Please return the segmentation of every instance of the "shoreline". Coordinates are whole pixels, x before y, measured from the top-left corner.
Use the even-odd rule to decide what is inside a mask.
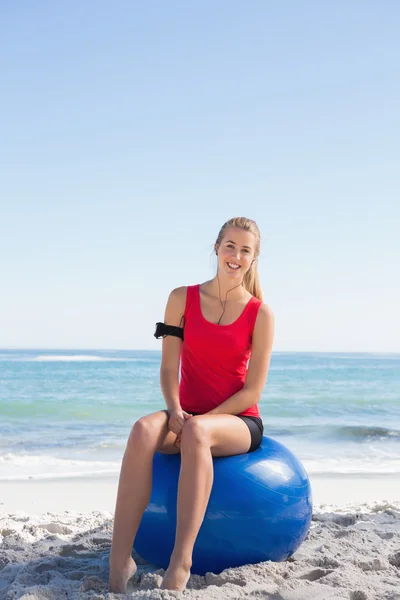
[[[70,511],[88,513],[95,511],[104,511],[113,514],[115,506],[118,484],[118,475],[108,475],[104,476],[76,477],[57,479],[40,479],[0,481],[0,515],[9,514],[20,511],[30,514],[39,514],[47,512],[53,512]],[[375,502],[395,502],[400,500],[398,474],[382,474],[378,475],[350,474],[346,475],[323,474],[309,476],[312,490],[313,505],[315,508],[329,506],[341,507],[348,504],[367,504]]]

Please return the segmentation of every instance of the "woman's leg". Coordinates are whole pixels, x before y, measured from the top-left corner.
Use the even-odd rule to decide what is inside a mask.
[[[202,523],[209,499],[213,480],[213,469],[212,456],[227,456],[246,453],[249,449],[251,442],[249,427],[240,419],[232,415],[204,415],[193,417],[184,424],[181,437],[181,468],[178,487],[177,527],[175,544],[168,569],[163,580],[162,589],[183,590],[189,578],[194,544],[199,530]]]
[[[154,454],[158,449],[171,453],[176,453],[180,450],[173,445],[177,436],[168,430],[168,415],[165,410],[140,418],[134,425],[129,436],[121,467],[114,520],[114,524],[110,560],[109,591],[116,593],[126,593],[127,581],[136,573],[136,565],[131,555],[133,543],[144,511],[150,499],[152,478],[152,465]]]

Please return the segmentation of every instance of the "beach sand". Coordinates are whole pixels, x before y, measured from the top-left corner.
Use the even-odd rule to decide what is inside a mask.
[[[263,598],[271,600],[400,600],[400,482],[398,477],[316,476],[310,478],[313,491],[314,514],[307,539],[290,559],[282,563],[266,562],[227,570],[218,575],[192,576],[184,594],[159,590],[163,572],[140,560],[138,572],[130,584],[128,598],[163,600],[178,598],[217,600],[248,598]],[[107,593],[108,562],[117,479],[111,477],[102,479],[13,482],[0,482],[0,600],[50,600],[69,599],[99,600],[125,597]]]

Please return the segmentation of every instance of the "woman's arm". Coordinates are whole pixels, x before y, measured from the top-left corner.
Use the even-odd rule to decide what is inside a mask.
[[[160,384],[167,408],[170,413],[175,410],[180,410],[179,389],[179,370],[182,341],[179,337],[167,335],[162,341],[162,358],[160,370]],[[165,311],[164,324],[168,325],[181,327],[185,308],[187,289],[186,287],[181,287],[173,290],[169,296]]]
[[[259,308],[254,328],[252,339],[252,348],[246,380],[242,389],[215,408],[211,410],[208,414],[239,414],[259,401],[263,389],[266,382],[271,358],[274,335],[274,316],[269,306],[262,304]]]

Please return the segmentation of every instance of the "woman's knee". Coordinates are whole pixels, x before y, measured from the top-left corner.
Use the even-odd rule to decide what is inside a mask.
[[[156,447],[159,442],[160,437],[166,424],[161,418],[154,418],[154,415],[149,415],[140,418],[132,427],[128,440],[128,446],[136,445],[138,444],[142,447]]]
[[[183,448],[187,444],[190,448],[194,445],[201,445],[210,446],[210,433],[206,423],[204,419],[200,416],[193,416],[185,422],[182,430],[181,443]]]

